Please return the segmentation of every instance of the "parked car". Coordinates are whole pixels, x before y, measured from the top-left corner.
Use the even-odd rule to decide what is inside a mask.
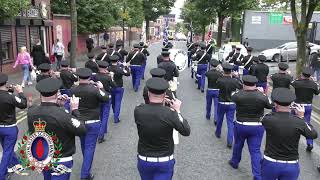
[[[278,62],[283,61],[295,61],[297,58],[297,42],[289,42],[272,49],[268,49],[261,52],[260,54],[266,56],[267,60],[270,61]],[[318,50],[320,50],[320,46],[316,44],[310,43],[309,42],[310,49],[311,47],[311,53],[309,54],[317,53]]]
[[[181,33],[176,33],[175,38],[175,40],[180,41],[187,41],[187,36],[186,38],[185,34]]]
[[[225,44],[219,49],[218,56],[218,60],[221,62],[223,62],[232,50],[232,45],[236,45],[238,48],[238,46],[241,47],[240,53],[244,55],[245,57],[247,54],[247,49],[241,44],[227,43],[229,44]]]

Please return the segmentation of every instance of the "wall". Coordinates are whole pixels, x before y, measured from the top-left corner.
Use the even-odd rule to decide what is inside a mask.
[[[271,24],[269,21],[270,12],[262,12],[258,11],[246,10],[244,16],[243,23],[243,29],[242,40],[248,38],[249,45],[256,50],[261,50],[278,46],[284,43],[296,40],[292,25],[293,24],[287,23]],[[311,21],[320,21],[320,16],[319,12],[315,12],[313,16]],[[289,13],[284,13],[282,14],[289,17],[292,15]]]

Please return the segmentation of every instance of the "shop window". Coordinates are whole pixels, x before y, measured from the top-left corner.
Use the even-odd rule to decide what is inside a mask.
[[[7,62],[11,60],[12,60],[11,54],[10,51],[12,43],[10,42],[3,42],[2,45],[2,50],[1,54],[2,56],[3,62]]]

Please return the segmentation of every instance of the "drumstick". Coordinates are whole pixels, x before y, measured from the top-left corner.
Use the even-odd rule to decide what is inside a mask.
[[[177,130],[173,129],[173,140],[175,145],[179,144],[179,134]],[[174,101],[176,99],[174,93],[171,91],[173,99]]]

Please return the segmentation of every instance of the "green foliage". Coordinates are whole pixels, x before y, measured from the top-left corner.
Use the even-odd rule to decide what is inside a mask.
[[[125,0],[126,2],[126,8],[128,13],[128,19],[126,20],[126,24],[130,27],[141,27],[144,19],[143,8],[143,0]]]
[[[0,21],[11,19],[17,16],[21,10],[27,8],[30,3],[30,1],[26,0],[0,0]]]
[[[212,9],[205,9],[202,3],[198,1],[187,0],[185,3],[184,7],[182,9],[181,17],[186,23],[190,23],[192,22],[193,31],[198,34],[203,33],[203,28],[210,24],[210,23],[214,21],[215,17],[215,12],[208,12]],[[206,13],[203,12],[205,11]]]
[[[170,8],[173,7],[175,0],[142,0],[143,11],[145,19],[146,20],[150,21],[155,21],[159,16],[167,14],[170,12]]]
[[[93,33],[100,32],[106,28],[108,28],[115,24],[116,20],[119,19],[118,8],[116,0],[77,0],[78,27],[78,32],[83,33]],[[59,14],[70,14],[70,9],[69,0],[53,0],[52,3],[52,12]]]

